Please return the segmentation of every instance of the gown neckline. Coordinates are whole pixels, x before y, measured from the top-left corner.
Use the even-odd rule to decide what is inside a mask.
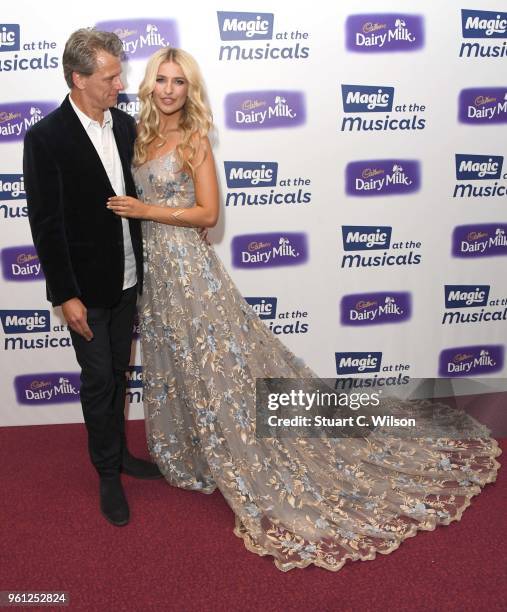
[[[141,167],[150,163],[154,161],[162,159],[166,157],[175,152],[176,148],[176,147],[172,149],[171,149],[162,155],[159,156],[146,161],[139,167]]]

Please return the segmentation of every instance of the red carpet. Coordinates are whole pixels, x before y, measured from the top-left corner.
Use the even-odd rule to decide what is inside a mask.
[[[162,610],[183,612],[202,610],[289,611],[293,610],[324,611],[452,611],[503,610],[507,599],[505,575],[507,564],[506,534],[507,476],[504,464],[496,481],[474,500],[461,521],[409,539],[395,552],[372,561],[350,563],[336,573],[313,567],[283,573],[276,569],[271,558],[249,553],[233,532],[233,514],[218,491],[211,496],[174,489],[162,481],[140,481],[124,476],[124,485],[131,509],[131,523],[121,529],[107,524],[98,511],[98,479],[87,459],[84,425],[54,425],[29,427],[0,428],[0,460],[2,465],[0,590],[62,590],[70,592],[70,609],[102,612]],[[127,425],[131,451],[146,457],[143,422],[137,421]],[[505,464],[507,441],[503,439],[500,463]]]

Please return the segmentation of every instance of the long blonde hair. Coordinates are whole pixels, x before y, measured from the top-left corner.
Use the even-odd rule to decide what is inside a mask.
[[[152,95],[160,65],[166,62],[176,63],[181,69],[189,85],[187,98],[183,107],[179,127],[183,132],[182,141],[176,146],[176,154],[182,168],[189,170],[192,176],[202,161],[197,158],[201,138],[205,137],[213,126],[212,115],[200,70],[196,61],[190,54],[180,49],[169,47],[155,52],[150,58],[147,64],[145,74],[139,88],[140,110],[138,124],[138,132],[134,152],[134,165],[139,166],[147,160],[147,148],[156,138],[160,139],[163,145],[166,140],[159,130],[160,122],[160,114],[152,99]]]

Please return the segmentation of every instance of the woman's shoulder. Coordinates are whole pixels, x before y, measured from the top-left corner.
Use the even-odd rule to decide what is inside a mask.
[[[212,153],[210,141],[207,135],[203,135],[198,132],[194,132],[190,137],[188,142],[190,146],[186,148],[185,155],[185,159],[192,158],[192,163],[198,166]]]
[[[210,141],[208,135],[203,135],[198,132],[194,132],[190,138],[190,143],[198,150],[202,149],[207,150],[211,149]]]

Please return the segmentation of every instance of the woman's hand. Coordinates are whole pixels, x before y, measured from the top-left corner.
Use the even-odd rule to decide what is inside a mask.
[[[148,219],[148,212],[151,207],[137,199],[129,196],[114,196],[108,199],[107,208],[109,209],[117,215],[121,217],[127,218]]]
[[[208,237],[208,228],[206,227],[202,227],[198,229],[201,240],[204,241],[209,247],[211,244],[211,243]]]

